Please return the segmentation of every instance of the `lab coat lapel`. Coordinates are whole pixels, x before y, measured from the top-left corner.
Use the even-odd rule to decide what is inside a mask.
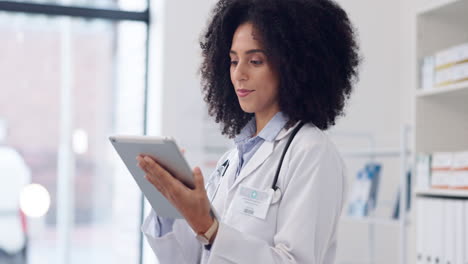
[[[281,140],[290,134],[291,134],[294,129],[295,128],[299,125],[300,121],[296,122],[296,124],[288,129],[284,129],[284,127],[280,132],[275,139],[275,141],[277,141]]]
[[[230,190],[232,190],[245,178],[254,172],[271,154],[273,152],[274,142],[270,142],[266,141],[262,143],[262,144],[245,166],[241,171],[239,175],[232,185],[231,186]]]
[[[227,189],[223,189],[226,190],[230,190],[230,189],[234,183],[235,179],[235,175],[237,170],[237,166],[239,162],[238,154],[238,150],[236,148],[235,151],[233,153],[229,158],[230,162],[229,160],[230,165],[226,172],[225,176],[224,177],[227,182]]]
[[[273,142],[264,141],[260,147],[252,157],[241,171],[239,175],[232,185],[230,185],[230,191],[234,190],[238,184],[248,176],[252,174],[273,152],[274,146],[277,141],[281,140],[291,134],[294,129],[299,123],[298,121],[294,126],[288,129],[282,129]]]

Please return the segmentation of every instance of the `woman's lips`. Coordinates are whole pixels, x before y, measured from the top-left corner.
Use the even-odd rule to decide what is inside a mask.
[[[249,95],[250,93],[254,91],[255,90],[239,89],[237,91],[237,95],[240,97],[245,97]]]

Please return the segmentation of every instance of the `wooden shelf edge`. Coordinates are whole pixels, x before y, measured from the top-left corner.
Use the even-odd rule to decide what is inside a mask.
[[[416,15],[421,16],[421,15],[425,15],[438,9],[442,8],[446,6],[457,2],[461,1],[463,0],[440,0],[436,1],[432,1],[428,4],[423,6],[418,7],[416,11]]]
[[[443,87],[426,90],[418,89],[416,93],[416,97],[418,98],[422,98],[431,97],[439,95],[443,95],[454,92],[454,93],[460,91],[465,91],[465,89],[468,93],[468,81],[464,81],[464,82],[457,83]]]
[[[464,198],[468,198],[468,190],[464,190],[444,189],[420,189],[415,191],[416,196],[422,196],[441,197],[445,197]]]
[[[383,217],[361,217],[363,218],[348,216],[341,216],[341,221],[358,223],[365,224],[389,225],[395,225],[397,226],[401,224],[399,219],[395,219],[388,217],[389,218]],[[409,224],[409,220],[407,219],[405,224]]]

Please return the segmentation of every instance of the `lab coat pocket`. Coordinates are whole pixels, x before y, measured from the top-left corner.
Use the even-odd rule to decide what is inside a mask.
[[[276,216],[280,197],[270,188],[266,190],[261,190],[245,186],[239,186],[226,215],[225,223],[243,232],[260,238],[271,242],[276,229]]]

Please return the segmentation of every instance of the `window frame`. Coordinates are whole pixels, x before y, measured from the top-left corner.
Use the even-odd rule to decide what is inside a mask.
[[[101,19],[114,22],[123,21],[138,21],[144,23],[146,28],[144,78],[143,113],[143,134],[147,136],[147,121],[148,99],[148,88],[149,48],[149,35],[151,24],[150,13],[150,0],[146,0],[147,6],[145,10],[141,11],[129,11],[114,9],[84,7],[73,5],[65,5],[38,3],[19,2],[7,1],[0,1],[0,11],[17,13],[21,13],[52,16],[57,16],[78,18],[91,19]],[[142,232],[139,232],[138,259],[138,264],[143,264],[143,236]],[[144,220],[145,204],[143,193],[141,194],[140,203],[140,208],[141,212],[139,218],[139,225],[141,226]],[[140,230],[139,226],[136,230]]]

